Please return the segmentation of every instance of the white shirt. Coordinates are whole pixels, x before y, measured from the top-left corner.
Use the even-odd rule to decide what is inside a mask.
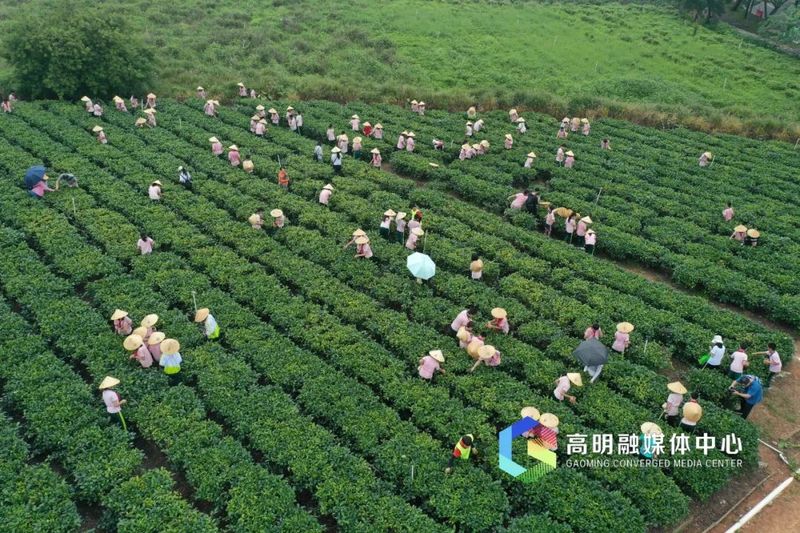
[[[666,412],[668,416],[677,416],[679,413],[679,408],[683,401],[683,395],[676,393],[670,393],[667,399],[667,404]]]
[[[214,332],[217,327],[217,323],[213,315],[209,314],[205,321],[205,333],[207,337],[214,333]]]
[[[737,351],[732,354],[732,361],[730,366],[730,370],[734,372],[741,373],[745,370],[743,364],[748,358],[747,353]]]
[[[151,185],[148,189],[149,198],[152,200],[159,200],[161,196],[161,191],[160,187]]]
[[[179,367],[182,361],[181,353],[176,353],[174,354],[162,354],[161,359],[160,357],[159,365],[163,367]]]
[[[298,127],[302,127],[303,125],[303,118],[301,114],[297,114],[295,120],[297,128]]]
[[[382,228],[389,229],[391,224],[391,218],[387,218],[387,219],[381,222],[380,227]]]
[[[566,375],[559,377],[557,385],[554,391],[554,395],[559,401],[563,401],[566,393],[570,390],[571,386],[569,379]]]
[[[769,356],[769,360],[770,364],[769,367],[769,371],[775,373],[780,373],[782,369],[782,364],[780,356],[776,350]]]
[[[717,366],[720,365],[725,354],[725,346],[719,347],[715,345],[711,347],[710,352],[711,357],[708,362],[711,365]]]
[[[108,414],[118,413],[121,411],[121,407],[115,404],[119,399],[119,395],[114,391],[109,389],[105,389],[102,394],[103,401],[105,402]]]

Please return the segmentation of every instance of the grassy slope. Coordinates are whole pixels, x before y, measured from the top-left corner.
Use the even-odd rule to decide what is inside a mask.
[[[229,95],[235,83],[241,80],[267,95],[396,101],[416,97],[425,99],[435,106],[459,108],[474,100],[490,105],[527,105],[556,114],[590,107],[603,110],[610,105],[615,116],[635,115],[634,110],[624,111],[613,104],[649,104],[638,108],[640,117],[658,107],[683,114],[692,110],[710,119],[709,127],[724,126],[723,115],[732,114],[743,119],[800,122],[800,61],[742,42],[738,37],[697,27],[657,7],[630,5],[489,5],[485,2],[453,3],[415,0],[334,2],[330,0],[300,0],[267,2],[254,0],[186,0],[166,3],[111,0],[105,3],[121,11],[161,50],[157,91],[178,95],[189,92],[199,83],[221,95]],[[0,29],[13,14],[15,7],[0,8]],[[0,64],[0,81],[9,75],[4,65]]]

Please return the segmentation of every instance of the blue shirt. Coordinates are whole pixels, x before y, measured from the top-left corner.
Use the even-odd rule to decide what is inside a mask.
[[[749,386],[740,391],[745,394],[749,394],[750,398],[745,398],[746,404],[755,405],[761,402],[763,397],[762,385],[758,377],[746,375],[744,375],[735,381],[742,384],[745,378],[752,377],[753,379]]]

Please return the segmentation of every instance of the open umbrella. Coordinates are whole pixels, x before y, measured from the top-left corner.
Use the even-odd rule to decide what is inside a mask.
[[[591,339],[589,340],[585,340],[574,350],[573,354],[584,366],[596,366],[605,364],[607,362],[609,354],[608,349],[598,339]]]
[[[435,275],[436,265],[428,255],[416,252],[407,257],[407,269],[417,278],[427,280],[431,278]]]
[[[44,166],[34,166],[29,168],[26,172],[24,179],[26,185],[29,189],[36,185],[37,183],[41,181],[45,174],[46,170]]]

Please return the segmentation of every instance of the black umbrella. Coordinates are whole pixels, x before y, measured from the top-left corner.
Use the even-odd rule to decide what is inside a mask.
[[[609,353],[607,348],[598,339],[591,339],[589,340],[585,340],[574,350],[573,354],[584,366],[596,366],[605,364],[608,360]]]
[[[34,166],[29,168],[26,172],[24,179],[26,185],[29,189],[33,187],[42,180],[46,172],[45,167],[41,166]]]

